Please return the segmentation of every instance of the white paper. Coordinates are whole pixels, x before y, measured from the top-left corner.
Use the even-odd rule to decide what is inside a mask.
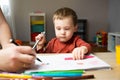
[[[26,72],[30,72],[41,71],[47,71],[62,70],[74,70],[79,69],[80,71],[80,69],[84,70],[82,69],[86,70],[99,69],[110,68],[111,66],[99,58],[92,54],[88,55],[87,58],[86,58],[82,60],[72,60],[71,57],[72,59],[72,54],[57,54],[53,55],[48,55],[36,56],[39,58],[43,61],[42,63],[37,61],[36,59],[35,65],[34,67],[28,70],[26,70]]]

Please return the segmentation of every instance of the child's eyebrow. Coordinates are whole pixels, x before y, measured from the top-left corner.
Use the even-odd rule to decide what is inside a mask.
[[[60,26],[55,26],[56,28],[60,28]]]
[[[73,26],[65,26],[65,28],[71,28]]]

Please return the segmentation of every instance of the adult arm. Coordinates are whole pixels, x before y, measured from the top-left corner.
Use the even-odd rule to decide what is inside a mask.
[[[3,49],[4,48],[5,48],[7,44],[10,44],[9,39],[10,41],[11,35],[12,37],[11,33],[8,23],[7,23],[1,9],[0,7],[0,43]]]

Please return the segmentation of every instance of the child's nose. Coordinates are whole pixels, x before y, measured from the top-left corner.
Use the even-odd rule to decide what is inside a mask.
[[[61,30],[61,34],[65,34],[65,31],[63,30]]]

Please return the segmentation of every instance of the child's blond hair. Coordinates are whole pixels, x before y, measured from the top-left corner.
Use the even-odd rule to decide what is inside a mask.
[[[73,21],[74,27],[77,23],[77,16],[74,10],[71,9],[66,7],[62,7],[64,8],[61,8],[56,11],[55,12],[53,16],[53,21],[56,19],[63,19],[67,17],[71,17]]]

